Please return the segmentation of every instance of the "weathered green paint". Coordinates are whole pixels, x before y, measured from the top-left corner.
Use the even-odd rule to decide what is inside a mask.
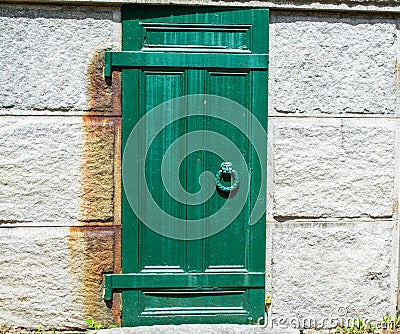
[[[259,69],[266,70],[268,63],[268,55],[264,54],[260,55],[244,54],[231,54],[223,53],[217,54],[195,53],[184,53],[172,52],[164,53],[161,58],[159,52],[132,51],[116,52],[108,52],[106,54],[107,63],[114,67],[134,68],[147,67],[172,67],[176,68],[178,63],[180,68],[228,68]],[[107,76],[110,76],[110,65],[107,68]]]
[[[264,273],[198,273],[194,272],[186,273],[174,273],[171,279],[171,273],[162,273],[162,272],[155,275],[150,273],[144,274],[136,273],[113,275],[109,275],[108,282],[114,289],[144,289],[148,288],[157,289],[161,288],[166,289],[176,288],[217,289],[222,286],[226,288],[237,288],[250,287],[257,288],[264,287],[265,283]]]
[[[261,183],[261,165],[267,161],[259,161],[250,141],[238,129],[220,119],[213,118],[211,108],[208,117],[189,117],[170,124],[153,140],[146,159],[146,182],[155,201],[171,215],[187,220],[204,219],[206,227],[219,222],[210,221],[209,216],[219,210],[229,199],[215,191],[215,183],[206,186],[214,189],[212,197],[203,204],[187,206],[179,203],[170,197],[162,185],[160,167],[164,153],[176,139],[192,131],[205,130],[217,132],[234,142],[251,168],[250,189],[245,207],[232,223],[221,232],[199,240],[176,240],[157,234],[140,222],[130,207],[125,193],[122,199],[122,275],[106,275],[105,299],[110,299],[114,288],[122,290],[122,322],[124,326],[191,323],[248,323],[264,316],[265,226],[265,214],[256,224],[248,225],[249,215],[256,200],[265,202],[265,185]],[[141,6],[123,6],[123,51],[106,53],[105,75],[110,75],[112,66],[122,67],[123,149],[132,130],[141,117],[158,105],[173,98],[193,94],[210,94],[232,99],[250,110],[266,129],[267,119],[268,9],[240,9],[191,7]],[[199,175],[205,171],[218,172],[222,161],[220,157],[206,150],[199,150],[188,155],[180,167],[180,181],[183,188],[191,194],[200,190]],[[239,178],[248,171],[240,168],[232,161]],[[251,119],[242,119],[251,134]],[[141,148],[147,139],[145,128],[142,143],[136,143]],[[185,156],[186,146],[182,145],[180,155]],[[137,184],[137,192],[142,191],[143,185]],[[204,136],[203,141],[206,147],[209,137]],[[168,124],[168,112],[164,119]],[[260,188],[263,196],[258,196]]]

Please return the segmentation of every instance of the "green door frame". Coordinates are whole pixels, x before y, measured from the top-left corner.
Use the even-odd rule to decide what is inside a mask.
[[[202,323],[253,323],[264,316],[265,286],[265,212],[247,226],[242,222],[249,220],[255,206],[265,207],[266,195],[265,169],[266,158],[268,39],[269,10],[261,8],[182,7],[160,6],[123,6],[123,52],[106,52],[104,74],[110,76],[113,68],[122,68],[123,152],[131,144],[130,137],[143,116],[151,114],[150,109],[184,95],[199,94],[210,94],[230,99],[251,111],[251,116],[244,118],[245,128],[251,135],[248,143],[242,133],[220,120],[213,120],[211,114],[201,119],[197,116],[168,130],[167,137],[159,139],[157,150],[161,152],[186,132],[195,131],[200,123],[203,130],[217,131],[239,145],[249,172],[238,170],[240,180],[248,178],[248,192],[243,209],[238,216],[241,220],[213,235],[199,240],[176,240],[148,227],[131,206],[129,191],[135,191],[125,177],[122,204],[122,274],[105,274],[105,300],[112,300],[112,292],[119,289],[123,295],[122,325],[128,326],[159,324]],[[218,171],[221,158],[202,152],[193,154],[195,159],[185,159],[182,183],[187,192],[196,193],[198,187],[187,180],[189,173],[195,173],[195,178],[210,167],[214,173]],[[218,211],[224,204],[235,201],[229,197],[223,198],[214,190],[214,204],[198,209],[172,205],[175,214],[186,220],[203,219],[205,210]],[[136,143],[138,151],[145,146],[152,128],[142,129],[143,143]],[[172,200],[162,193],[154,198],[163,202]],[[242,244],[235,250],[229,242],[234,241]],[[152,163],[161,161],[154,150]],[[226,190],[232,182],[232,176],[226,180]],[[204,160],[204,168],[200,168],[196,163]],[[257,132],[257,123],[264,132]],[[160,173],[155,168],[149,174]],[[237,194],[247,186],[242,184]],[[155,182],[152,189],[158,189]],[[164,203],[165,208],[172,206]],[[225,248],[219,246],[225,243]]]

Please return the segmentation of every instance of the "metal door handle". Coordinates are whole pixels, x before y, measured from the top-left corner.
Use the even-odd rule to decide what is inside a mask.
[[[239,184],[239,176],[237,172],[233,169],[232,168],[232,163],[230,162],[223,162],[220,167],[220,169],[216,175],[216,185],[218,189],[224,192],[230,192],[238,188]],[[225,186],[221,183],[221,179],[224,179],[228,177],[229,175],[231,180],[231,185],[229,186]]]

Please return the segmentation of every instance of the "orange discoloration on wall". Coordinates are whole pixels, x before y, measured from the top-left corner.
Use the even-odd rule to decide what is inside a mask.
[[[393,217],[396,217],[398,212],[399,207],[399,203],[398,199],[395,198],[393,201],[392,212]]]
[[[72,280],[76,286],[76,305],[83,305],[85,317],[83,319],[92,319],[104,325],[115,324],[120,324],[121,312],[121,299],[119,294],[115,294],[112,309],[108,309],[103,299],[104,273],[121,273],[121,116],[121,73],[113,72],[111,86],[107,85],[103,77],[103,52],[96,52],[87,70],[88,82],[88,106],[86,115],[82,117],[82,150],[79,222],[78,226],[70,227],[68,242],[70,253],[70,265],[72,276]]]
[[[106,112],[110,112],[112,107],[112,88],[105,81],[103,77],[104,55],[104,50],[95,52],[95,53],[88,67],[87,73],[88,81],[88,110],[94,112],[99,111]]]
[[[115,230],[114,239],[114,273],[122,273],[121,252],[121,226],[116,226]],[[121,293],[114,293],[113,297],[112,310],[114,322],[116,324],[121,327],[121,314],[122,298]]]
[[[112,111],[113,115],[118,116],[114,118],[114,224],[121,225],[121,209],[122,205],[121,201],[122,195],[122,127],[122,121],[121,117],[122,113],[121,98],[121,72],[114,71],[112,74]]]
[[[122,154],[121,131],[122,123],[120,118],[115,118],[114,121],[114,225],[121,225],[121,209],[122,205],[121,201],[122,195]]]
[[[121,102],[122,104],[121,95],[121,83],[122,73],[120,72],[114,71],[112,74],[112,114],[117,116],[121,116],[122,115],[122,111]]]
[[[119,117],[114,118],[114,224],[121,227],[122,221],[121,217],[122,201],[121,202],[122,194],[122,121],[121,117],[122,113],[121,104],[121,72],[113,72],[112,82],[113,98],[113,115],[119,115]],[[121,229],[116,229],[117,233],[115,234],[114,251],[114,273],[122,273],[121,233]],[[122,298],[121,293],[114,293],[113,300],[112,309],[114,321],[118,326],[121,326],[121,320]]]
[[[103,300],[104,274],[113,272],[115,264],[114,253],[116,245],[115,240],[120,239],[120,228],[112,226],[101,227],[97,226],[78,226],[76,227],[70,227],[70,231],[68,241],[70,252],[70,268],[74,287],[80,291],[74,291],[75,304],[83,306],[85,319],[93,319],[97,322],[107,325],[115,322],[113,318],[113,311],[107,308]]]
[[[115,119],[108,117],[83,116],[83,148],[81,174],[81,189],[80,196],[81,202],[79,216],[79,221],[84,224],[93,223],[113,224],[114,215],[114,141]]]

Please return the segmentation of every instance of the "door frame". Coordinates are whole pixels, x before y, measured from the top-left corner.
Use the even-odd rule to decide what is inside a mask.
[[[136,290],[142,286],[149,286],[147,282],[145,282],[138,276],[134,274],[129,274],[129,278],[125,275],[107,274],[105,278],[105,300],[112,300],[112,296],[113,290],[119,291],[132,288],[132,284],[135,285]],[[124,60],[114,53],[112,52],[107,52],[105,56],[105,69],[104,67],[105,76],[111,75],[113,68],[124,67]],[[202,10],[207,10],[211,9],[224,10],[224,7],[216,7],[195,7],[198,8],[202,8]],[[260,8],[239,7],[241,8],[235,8],[238,10],[255,10]],[[165,286],[168,287],[168,275],[165,275],[165,277],[160,277],[161,282],[165,279]],[[261,278],[255,278],[254,286],[257,286],[256,280],[257,282]],[[152,6],[148,5],[144,7],[150,8],[158,7],[160,6]],[[216,276],[216,280],[213,284],[218,284],[218,279]],[[172,9],[177,7],[174,6],[167,6]],[[263,281],[262,285],[265,291],[265,284]],[[123,188],[121,183],[121,192],[123,192]],[[266,111],[265,118],[267,118],[267,109]],[[269,22],[265,23],[268,27]],[[127,280],[131,280],[128,284]],[[264,274],[265,272],[265,265],[264,267]],[[261,279],[264,280],[264,277]],[[122,258],[122,252],[121,255]]]

